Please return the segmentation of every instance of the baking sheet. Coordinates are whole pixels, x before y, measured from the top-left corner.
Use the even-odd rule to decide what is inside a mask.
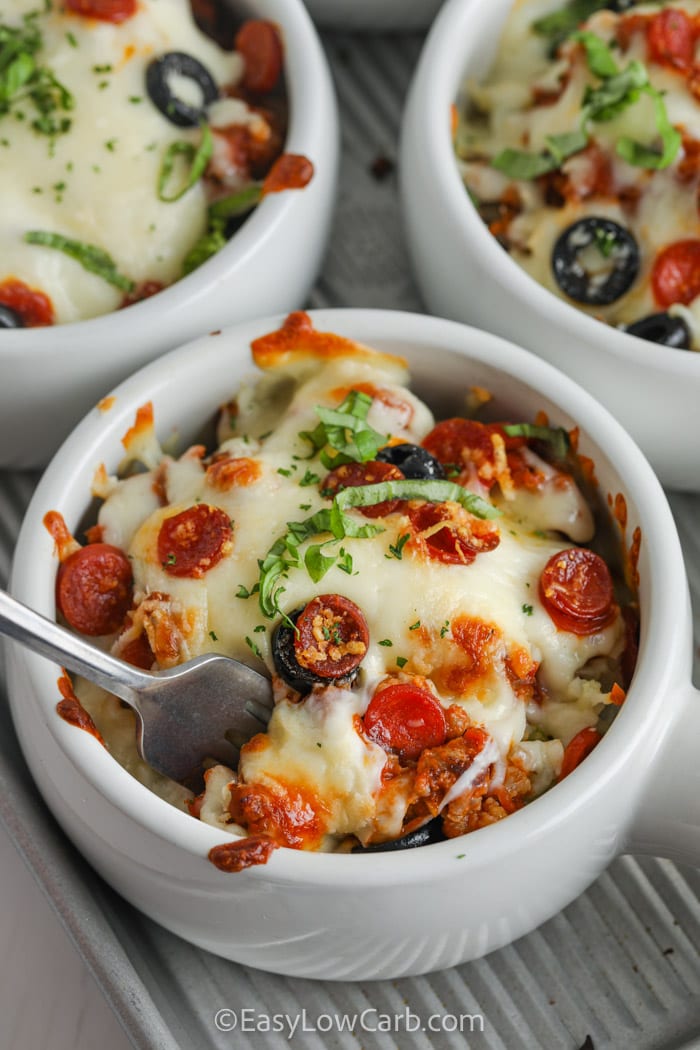
[[[700,1046],[700,870],[680,868],[664,860],[621,858],[576,902],[537,931],[484,959],[425,977],[362,984],[324,983],[268,975],[220,959],[192,947],[152,923],[118,898],[89,868],[63,836],[41,802],[19,753],[3,698],[0,702],[0,816],[138,1050],[268,1050],[292,1048],[359,1050],[471,1048],[475,1050],[586,1049],[601,1050],[675,1048]],[[400,116],[407,85],[421,46],[420,36],[367,37],[328,34],[325,39],[341,103],[344,148],[341,187],[331,247],[310,306],[365,306],[417,310],[423,308],[408,270],[393,170]],[[35,475],[0,473],[0,582],[4,587],[19,523],[37,479]],[[670,494],[691,581],[696,642],[700,639],[700,495]],[[264,1031],[264,1017],[277,1013],[297,1018],[297,1031]],[[395,1032],[376,1031],[383,1014],[408,1017],[416,1020],[398,1021]],[[406,1031],[409,1025],[427,1026],[430,1022],[442,1031]],[[226,1009],[238,1013],[239,1030],[231,1029]],[[695,680],[700,685],[700,647],[696,643]]]

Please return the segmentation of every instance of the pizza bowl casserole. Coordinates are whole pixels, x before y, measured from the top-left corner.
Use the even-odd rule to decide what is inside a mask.
[[[24,0],[0,24],[0,59],[9,79],[0,111],[3,264],[0,268],[0,365],[5,376],[0,427],[5,465],[32,465],[48,458],[73,421],[125,374],[183,338],[263,311],[289,307],[305,297],[314,278],[328,231],[337,157],[335,104],[325,61],[303,5],[269,0],[243,8],[222,0],[146,0],[77,0],[43,6]]]
[[[698,716],[686,672],[689,649],[687,590],[673,521],[653,472],[623,430],[581,390],[549,366],[492,336],[434,318],[370,311],[329,311],[246,325],[200,340],[151,365],[115,391],[107,412],[86,419],[57,456],[36,493],[18,545],[11,589],[26,603],[97,636],[123,658],[148,668],[172,666],[203,650],[227,652],[272,675],[276,704],[268,729],[242,746],[238,768],[210,764],[194,792],[155,776],[136,755],[130,711],[31,653],[9,652],[13,713],[25,754],[48,805],[94,866],[133,903],[194,943],[253,966],[314,977],[384,977],[436,968],[482,954],[530,929],[577,895],[624,846],[692,851],[677,830],[690,819],[677,791],[658,788],[658,766],[675,747],[674,772],[686,777],[684,721]],[[251,379],[249,344],[259,371]],[[344,952],[328,948],[330,930]],[[107,554],[115,571],[102,576]]]
[[[691,0],[671,4],[526,0],[488,4],[473,0],[465,5],[448,4],[430,36],[413,86],[404,128],[403,186],[406,216],[416,270],[431,309],[517,337],[573,375],[606,403],[639,441],[666,484],[693,489],[700,486],[700,472],[686,439],[698,425],[694,406],[700,387],[700,264],[697,145],[700,134],[697,45],[700,34],[700,5]],[[418,199],[425,200],[426,179],[432,188],[429,206],[417,209]],[[439,244],[443,265],[434,266]]]

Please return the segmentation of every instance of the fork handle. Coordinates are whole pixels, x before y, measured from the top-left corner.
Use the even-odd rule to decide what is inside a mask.
[[[94,646],[28,607],[0,589],[0,633],[79,674],[116,695],[138,709],[138,691],[151,683],[151,676],[114,657]]]

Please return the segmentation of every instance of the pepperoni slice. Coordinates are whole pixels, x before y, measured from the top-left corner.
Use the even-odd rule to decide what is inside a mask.
[[[370,485],[392,480],[404,480],[404,475],[399,468],[391,464],[376,460],[363,463],[348,463],[333,469],[324,480],[321,487],[322,494],[331,498],[346,488]],[[358,508],[364,516],[371,518],[382,517],[398,510],[404,501],[396,499],[383,501],[374,505]]]
[[[118,24],[124,22],[135,14],[137,10],[137,0],[66,0],[65,6],[67,11],[86,17]]]
[[[62,614],[71,627],[85,635],[100,636],[113,633],[121,626],[132,601],[133,574],[128,558],[120,549],[106,543],[95,543],[79,549],[69,556],[59,567],[56,583],[56,603]]]
[[[216,565],[232,547],[232,524],[227,514],[219,508],[204,504],[198,504],[164,520],[159,531],[157,546],[159,561],[170,576],[199,578]]]
[[[338,594],[319,595],[306,605],[296,621],[296,634],[294,644],[296,658],[299,665],[324,679],[335,679],[345,677],[358,667],[366,654],[369,641],[369,630],[363,613],[352,601]]]
[[[696,31],[692,20],[684,10],[671,8],[660,12],[651,19],[647,29],[647,42],[649,57],[652,61],[684,71],[690,69],[693,63],[696,39]]]
[[[574,736],[565,749],[558,781],[560,781],[575,769],[592,751],[602,738],[596,729],[590,727],[582,730]]]
[[[385,749],[397,752],[402,761],[416,760],[425,749],[442,745],[446,740],[447,728],[444,710],[435,696],[427,690],[410,683],[401,682],[386,687],[375,693],[363,717],[364,728],[369,738]]]
[[[463,453],[467,453],[467,458],[474,461],[479,465],[483,463],[494,464],[494,452],[490,429],[484,424],[471,420],[460,418],[450,418],[437,424],[423,440],[422,445],[443,464],[452,464],[460,466],[464,463]]]
[[[570,548],[556,554],[549,559],[541,575],[539,590],[540,598],[551,618],[558,628],[581,636],[592,634],[608,625],[614,618],[616,612],[612,579],[607,565],[599,555],[585,548]]]
[[[18,316],[25,327],[38,327],[49,326],[54,323],[54,313],[51,301],[44,293],[29,287],[23,282],[13,278],[8,278],[0,283],[0,305],[7,307]]]
[[[700,239],[686,239],[670,244],[659,252],[653,266],[651,280],[654,296],[658,304],[665,308],[675,303],[690,304],[700,293]]]
[[[478,554],[495,549],[500,544],[500,533],[497,526],[490,522],[475,518],[465,511],[454,516],[452,505],[428,503],[422,503],[409,509],[409,518],[420,539],[425,545],[430,556],[446,564],[471,564]],[[438,528],[440,522],[444,522],[444,527]]]
[[[244,88],[254,94],[263,94],[271,91],[276,85],[281,75],[283,63],[283,52],[282,43],[276,26],[269,21],[257,20],[249,20],[242,25],[235,38],[235,49],[244,57],[245,67],[243,79]]]

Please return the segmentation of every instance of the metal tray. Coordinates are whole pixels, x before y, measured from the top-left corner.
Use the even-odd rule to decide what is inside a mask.
[[[18,750],[5,704],[0,702],[0,816],[138,1050],[216,1050],[296,1047],[383,1050],[390,1047],[445,1048],[601,1050],[700,1046],[700,870],[682,869],[664,860],[621,858],[577,901],[534,933],[479,961],[424,977],[361,984],[325,983],[272,976],[230,963],[191,947],[130,908],[97,877],[61,833],[41,801]],[[401,228],[393,166],[404,95],[421,46],[420,36],[364,37],[335,34],[324,37],[341,102],[344,148],[341,187],[331,248],[310,306],[368,306],[415,310],[422,308],[409,272]],[[0,583],[6,584],[12,548],[37,476],[0,473]],[[682,540],[693,594],[696,639],[700,639],[700,496],[670,495]],[[249,1009],[252,1027],[262,1014],[287,1013],[300,1019],[297,1033],[217,1030],[216,1013]],[[383,1014],[406,1016],[407,1009],[422,1027],[443,1025],[442,1031],[373,1031]],[[357,1016],[354,1032],[328,1027],[327,1016]],[[700,682],[700,648],[696,651],[695,680]]]

